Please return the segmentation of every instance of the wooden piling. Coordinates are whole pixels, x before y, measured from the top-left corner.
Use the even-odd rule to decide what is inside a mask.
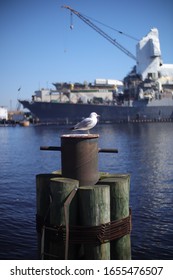
[[[43,225],[49,224],[50,222],[49,216],[50,198],[50,187],[49,189],[50,179],[53,178],[61,176],[58,174],[39,174],[37,175],[36,176],[36,223],[37,229],[38,257],[39,259],[41,256],[41,241]],[[47,250],[47,248],[46,246],[48,245],[46,241],[45,244],[45,250]]]
[[[61,151],[61,159],[62,171],[55,171],[51,174],[47,174],[37,175],[37,214],[43,224],[42,231],[41,251],[43,258],[50,259],[57,259],[62,260],[66,259],[107,260],[126,260],[131,259],[130,228],[129,202],[130,178],[130,174],[110,174],[105,172],[99,173],[98,168],[98,152],[118,152],[114,149],[98,149],[98,139],[99,135],[95,134],[74,134],[70,135],[61,135],[61,147],[42,147],[43,150],[52,150]],[[77,188],[79,192],[76,194]]]
[[[109,175],[99,181],[98,184],[105,184],[110,186],[110,193],[111,221],[117,220],[121,220],[121,219],[129,216],[129,201],[130,179],[130,175],[126,174],[117,174],[112,175]],[[127,260],[131,259],[131,247],[130,234],[128,234],[116,240],[111,241],[111,259],[113,260],[117,259],[118,260]]]
[[[67,216],[65,216],[65,210],[64,205],[67,199],[73,190],[77,189],[80,183],[76,180],[67,178],[54,178],[50,180],[50,189],[51,201],[52,199],[50,206],[50,224],[53,226],[58,226],[56,227],[75,225],[77,224],[77,197],[75,196],[72,200],[69,206],[67,204]],[[50,241],[50,245],[49,254],[56,257],[54,258],[57,259],[76,259],[76,249],[74,244],[70,246],[69,242],[66,243],[66,240],[58,240],[54,238]],[[66,229],[66,235],[67,233],[67,227]],[[68,248],[66,248],[66,244],[67,245]],[[57,235],[58,237],[58,233],[57,231]]]
[[[87,226],[95,226],[109,222],[110,222],[110,187],[107,185],[97,185],[92,186],[86,186],[80,187],[78,191],[79,193],[79,199],[80,219],[80,225]],[[99,245],[93,244],[87,244],[83,246],[84,250],[84,259],[91,260],[109,260],[110,258],[110,242]]]
[[[58,177],[60,177],[60,175],[58,174],[54,174],[50,173],[52,174],[40,174],[36,175],[36,201],[37,215],[44,223],[47,219],[48,224],[49,222],[49,215],[48,215],[50,200],[50,190],[49,186],[50,182],[50,179]]]

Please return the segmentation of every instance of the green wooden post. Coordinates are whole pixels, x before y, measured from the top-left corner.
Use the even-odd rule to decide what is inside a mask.
[[[92,226],[101,225],[99,224],[110,222],[110,189],[108,185],[95,185],[93,186],[83,186],[79,188],[79,198],[80,220],[80,225],[87,226]],[[91,260],[109,260],[110,258],[110,242],[99,245],[89,244],[84,245],[84,259]]]
[[[76,180],[67,178],[54,178],[50,180],[50,193],[52,201],[50,205],[50,224],[56,226],[66,225],[64,206],[64,204],[72,191],[78,188],[79,184],[80,183]],[[75,259],[76,257],[76,246],[74,245],[69,246],[69,248],[68,252],[64,250],[67,249],[65,245],[65,241],[61,240],[61,242],[57,242],[56,238],[54,238],[54,239],[50,241],[50,247],[49,254],[54,255],[56,259],[64,259],[68,256],[68,259]],[[67,220],[70,226],[71,225],[76,225],[77,223],[77,196],[75,196],[72,200],[70,205],[67,209],[68,215]]]
[[[50,196],[50,187],[49,189],[50,179],[52,178],[59,177],[59,175],[53,174],[40,174],[36,175],[36,206],[37,222],[37,226],[38,250],[38,254],[40,259],[41,245],[41,237],[42,227],[45,223],[49,224],[49,216]]]
[[[37,214],[41,219],[45,220],[47,216],[48,221],[49,223],[49,218],[48,214],[50,201],[50,187],[49,189],[50,179],[53,178],[60,177],[60,175],[58,174],[54,174],[50,173],[52,174],[40,174],[36,175],[36,204]]]
[[[111,221],[118,220],[129,216],[129,201],[130,179],[130,175],[126,174],[115,174],[111,175],[111,174],[102,179],[97,183],[100,184],[106,184],[110,186],[110,194],[111,216]],[[130,234],[128,234],[116,240],[111,241],[111,258],[112,260],[116,259],[121,260],[127,260],[131,259],[131,247]]]

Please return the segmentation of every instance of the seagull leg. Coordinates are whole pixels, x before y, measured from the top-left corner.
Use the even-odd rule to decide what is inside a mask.
[[[90,131],[88,129],[88,134],[90,134]]]

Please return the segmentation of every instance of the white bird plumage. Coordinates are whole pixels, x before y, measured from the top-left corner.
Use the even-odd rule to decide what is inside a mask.
[[[89,130],[91,129],[97,124],[99,115],[97,113],[93,112],[92,112],[89,117],[84,119],[80,122],[75,125],[75,126],[70,129],[75,130],[79,130],[86,131],[87,129],[89,135]]]

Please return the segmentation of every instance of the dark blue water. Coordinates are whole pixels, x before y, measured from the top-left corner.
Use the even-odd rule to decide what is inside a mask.
[[[133,222],[132,239],[132,255],[133,259],[173,259],[173,123],[152,123],[148,124],[131,124],[99,125],[93,129],[93,133],[100,133],[99,144],[100,148],[118,148],[119,154],[99,154],[99,170],[114,173],[131,173],[130,205],[132,208]],[[60,152],[52,152],[40,151],[40,146],[45,145],[60,146],[60,135],[68,133],[67,127],[49,126],[31,126],[26,128],[22,127],[0,127],[0,259],[37,259],[37,242],[35,226],[36,202],[35,187],[35,175],[41,173],[48,173],[61,168],[60,163]]]

